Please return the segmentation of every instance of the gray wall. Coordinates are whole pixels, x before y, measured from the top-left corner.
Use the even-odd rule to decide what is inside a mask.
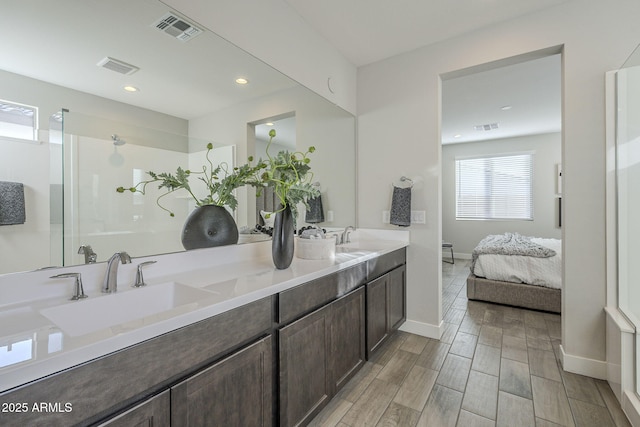
[[[508,231],[536,237],[561,238],[561,229],[557,227],[557,202],[555,173],[557,164],[561,164],[561,133],[554,133],[469,143],[442,145],[442,233],[443,239],[454,244],[455,253],[462,256],[469,255],[478,242],[488,234],[500,234]],[[455,220],[455,157],[463,157],[510,153],[516,152],[534,152],[534,221],[501,221]]]

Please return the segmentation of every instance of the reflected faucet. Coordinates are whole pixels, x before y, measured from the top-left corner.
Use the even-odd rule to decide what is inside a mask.
[[[96,263],[97,259],[97,254],[95,253],[90,245],[81,245],[78,250],[78,254],[83,254],[84,256],[85,264]]]
[[[107,270],[104,279],[103,283],[102,292],[107,293],[117,292],[117,277],[118,267],[120,262],[123,264],[131,263],[131,259],[129,255],[125,252],[117,252],[108,260],[107,265]]]
[[[341,243],[350,243],[350,233],[353,231],[355,231],[355,227],[353,226],[347,226],[341,235]]]

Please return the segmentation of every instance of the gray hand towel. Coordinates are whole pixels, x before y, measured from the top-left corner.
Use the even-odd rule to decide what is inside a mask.
[[[391,205],[390,218],[390,224],[406,227],[410,226],[411,220],[411,187],[401,188],[394,186]]]
[[[0,181],[0,225],[6,225],[23,224],[25,221],[25,206],[24,187],[22,183]]]
[[[320,223],[325,221],[322,202],[321,195],[318,196],[307,201],[309,207],[306,212],[305,218],[305,222],[310,223]]]

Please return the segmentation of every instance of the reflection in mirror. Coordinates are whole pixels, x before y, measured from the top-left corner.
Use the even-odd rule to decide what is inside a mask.
[[[132,256],[143,256],[152,253],[169,253],[183,250],[180,238],[183,225],[188,215],[195,208],[195,199],[184,189],[165,195],[167,189],[159,189],[156,183],[147,186],[144,193],[116,192],[116,187],[130,188],[149,178],[148,171],[175,174],[177,169],[199,171],[206,164],[206,145],[211,142],[215,147],[210,156],[214,169],[219,163],[232,168],[234,163],[234,146],[221,146],[213,141],[206,141],[106,120],[74,112],[65,112],[64,117],[64,185],[65,215],[63,249],[64,265],[84,263],[85,256],[77,250],[82,246],[90,246],[97,256],[97,261],[105,261],[114,253],[125,249]],[[191,178],[190,183],[194,196],[200,199],[206,195],[205,185],[198,178]]]
[[[269,118],[262,124],[257,124],[254,129],[255,133],[255,152],[254,157],[258,158],[267,159],[281,151],[296,152],[295,125],[295,116],[276,119]],[[278,210],[279,202],[273,191],[266,187],[261,194],[257,195],[255,214],[257,229],[268,234],[273,227],[275,216],[271,214]],[[272,129],[276,132],[276,136],[269,145],[270,138],[269,133]],[[304,212],[300,207],[297,212]],[[301,218],[297,218],[298,223]]]
[[[179,233],[172,234],[153,196],[144,196],[144,205],[130,193],[127,207],[115,205],[124,201],[125,195],[101,191],[133,181],[145,170],[173,171],[185,159],[188,164],[201,163],[204,140],[227,149],[225,156],[236,164],[243,164],[255,150],[254,127],[266,118],[296,117],[295,138],[300,147],[316,146],[312,165],[317,181],[321,182],[325,207],[336,215],[330,226],[341,227],[355,223],[355,117],[300,85],[157,0],[88,0],[82,3],[75,0],[17,2],[4,12],[5,32],[23,34],[5,45],[0,60],[0,91],[2,99],[39,108],[33,141],[0,137],[0,181],[24,183],[26,218],[25,224],[0,226],[0,274],[52,266],[83,264],[85,256],[77,253],[80,245],[91,245],[100,262],[117,250],[125,250],[135,257],[181,250]],[[186,42],[157,29],[154,24],[168,13],[175,13],[203,31]],[[245,188],[236,191],[240,203],[235,215],[239,228],[256,225],[254,190]],[[127,75],[96,65],[107,56],[135,65],[139,70]],[[186,198],[171,201],[182,206],[183,216],[194,206]],[[240,87],[234,82],[241,73],[250,83]],[[124,84],[140,88],[135,94],[122,91]],[[66,108],[63,146],[61,107]],[[151,225],[144,225],[143,218],[158,217]],[[78,25],[51,25],[51,22],[73,22]],[[179,231],[183,222],[175,217],[173,223]],[[135,232],[144,233],[145,238],[134,238]],[[173,165],[168,164],[168,156],[176,159]],[[132,165],[131,158],[145,161]],[[114,33],[113,21],[120,23]],[[17,143],[22,153],[14,152]],[[64,176],[64,204],[62,197]]]

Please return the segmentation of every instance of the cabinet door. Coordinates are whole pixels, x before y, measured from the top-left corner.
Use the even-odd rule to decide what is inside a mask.
[[[176,426],[236,426],[240,427],[251,426],[269,426],[273,425],[272,406],[272,338],[269,336],[216,363],[210,367],[171,388],[171,423]]]
[[[99,425],[101,427],[170,427],[170,403],[169,390],[148,399],[131,409]]]
[[[367,358],[371,355],[386,338],[389,330],[388,323],[388,304],[387,291],[389,276],[390,275],[386,274],[371,282],[366,285],[367,327]]]
[[[365,292],[363,287],[340,299],[331,304],[330,340],[331,344],[329,357],[331,370],[332,395],[336,393],[361,367],[365,362]]]
[[[402,323],[406,320],[406,266],[401,266],[391,271],[389,274],[388,291],[389,303],[389,324],[390,330],[395,330],[399,328]]]
[[[280,390],[280,426],[305,425],[328,403],[330,392],[328,353],[330,328],[329,327],[329,317],[330,307],[324,307],[279,330]]]

